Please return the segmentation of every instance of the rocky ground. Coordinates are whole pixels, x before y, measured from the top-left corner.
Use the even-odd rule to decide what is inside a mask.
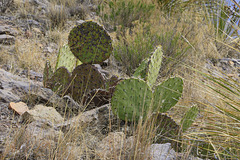
[[[135,142],[131,132],[131,126],[120,120],[112,114],[109,103],[102,106],[94,106],[87,110],[68,96],[61,97],[57,95],[49,89],[43,87],[42,82],[43,78],[42,71],[44,63],[47,59],[55,59],[61,42],[58,37],[54,37],[49,31],[51,26],[55,26],[57,22],[50,18],[52,4],[46,0],[19,0],[11,7],[2,12],[0,16],[0,51],[1,53],[0,62],[0,156],[4,159],[91,159],[116,159],[121,155],[122,159],[128,159],[133,151]],[[73,8],[74,4],[69,4],[63,10],[66,16],[65,26],[73,26],[87,19],[97,19],[95,12],[97,4],[83,1],[75,1],[83,5],[78,5]],[[226,74],[236,80],[239,80],[240,74],[240,59],[226,58],[214,60],[210,60],[205,64],[208,73],[218,77],[222,77]],[[148,155],[145,159],[165,159],[169,160],[174,159],[180,159],[185,156],[185,159],[200,159],[198,158],[184,155],[184,153],[178,153],[172,149],[169,142],[164,144],[152,144],[143,155]],[[37,57],[33,61],[36,65],[29,63],[27,67],[23,66],[24,60],[18,55],[34,40],[38,52],[41,52],[41,57]],[[56,4],[54,10],[60,10],[63,6]],[[18,7],[25,7],[26,13]],[[66,33],[72,27],[65,27]],[[4,8],[4,4],[0,2],[2,9]],[[9,57],[13,57],[14,61],[10,61]],[[75,16],[74,20],[70,19]],[[18,61],[23,61],[22,64]]]

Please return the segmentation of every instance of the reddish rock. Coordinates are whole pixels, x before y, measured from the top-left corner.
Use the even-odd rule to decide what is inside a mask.
[[[28,106],[26,104],[22,102],[17,103],[11,102],[10,101],[9,108],[13,110],[20,115],[21,115],[25,112],[29,110]]]

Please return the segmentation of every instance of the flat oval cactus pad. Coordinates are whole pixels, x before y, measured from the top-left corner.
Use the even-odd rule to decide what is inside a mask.
[[[61,67],[57,69],[53,74],[49,80],[47,80],[47,87],[51,89],[59,94],[64,94],[66,92],[67,86],[69,82],[70,78],[70,74],[68,70],[64,67]]]
[[[62,66],[66,67],[70,73],[71,72],[73,71],[73,70],[76,66],[81,64],[81,62],[74,56],[70,50],[69,46],[67,45],[69,44],[65,44],[64,46],[60,48],[58,55],[56,66],[55,68],[57,69]]]
[[[68,43],[72,53],[83,63],[88,64],[94,64],[101,63],[108,58],[112,52],[113,48],[112,47],[112,41],[109,35],[102,26],[101,26],[96,23],[91,21],[87,21],[75,27],[71,30],[69,35],[68,38]]]
[[[160,143],[160,144],[164,143],[168,143],[170,142],[174,148],[178,146],[177,141],[178,138],[181,134],[180,127],[172,118],[165,114],[159,113],[160,114],[156,114],[152,115],[152,120],[154,125],[155,123],[156,134],[154,142],[156,143]]]
[[[98,70],[97,68],[92,65],[88,64],[83,64],[78,66],[73,70],[70,82],[71,84],[68,91],[72,96],[72,97],[75,101],[80,102],[83,100],[83,96],[88,94],[88,92],[94,89],[104,88],[105,83],[104,79],[102,75]]]
[[[118,115],[119,118],[123,120],[134,121],[138,121],[139,118],[142,117],[146,116],[151,104],[152,94],[152,92],[150,88],[147,84],[147,83],[142,80],[138,79],[130,78],[132,79],[127,79],[120,81],[116,87],[112,98],[111,101],[112,110],[114,114]]]

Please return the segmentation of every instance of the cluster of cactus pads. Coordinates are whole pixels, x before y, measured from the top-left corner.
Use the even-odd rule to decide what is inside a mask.
[[[95,66],[91,64],[101,63],[109,57],[112,52],[112,42],[110,37],[103,27],[94,22],[90,21],[87,21],[73,28],[70,32],[68,39],[68,44],[64,45],[60,50],[58,55],[56,67],[55,72],[52,71],[49,62],[47,62],[44,71],[44,86],[49,88],[61,95],[71,95],[74,100],[78,102],[82,102],[82,98],[89,92],[94,89],[105,88],[105,80],[103,76]]]
[[[161,83],[156,85],[157,78],[160,70],[163,55],[161,46],[158,46],[149,59],[145,59],[141,65],[137,69],[132,78],[121,80],[117,85],[116,84],[118,80],[115,76],[107,82],[97,68],[91,64],[101,63],[108,58],[112,52],[112,42],[110,37],[103,27],[92,21],[87,21],[75,27],[70,32],[68,39],[68,45],[63,46],[59,53],[55,72],[52,71],[49,62],[47,62],[44,71],[44,86],[56,91],[62,95],[70,95],[78,102],[84,102],[83,96],[90,96],[85,99],[91,99],[97,103],[102,105],[100,94],[104,95],[108,100],[111,96],[111,105],[113,113],[123,120],[128,121],[136,121],[147,118],[150,116],[155,117],[156,125],[161,136],[157,138],[156,142],[163,139],[161,138],[167,136],[179,135],[179,131],[185,131],[193,122],[198,112],[198,107],[193,107],[186,113],[181,122],[181,127],[172,119],[163,113],[168,111],[172,107],[176,105],[182,94],[183,90],[183,81],[181,78],[177,77],[170,78]],[[117,87],[113,90],[100,90],[113,85]],[[96,94],[95,99],[91,98]]]
[[[158,141],[163,139],[161,137],[166,137],[165,133],[170,137],[179,135],[183,131],[190,127],[196,117],[198,113],[198,107],[192,107],[185,115],[181,121],[181,126],[177,125],[177,123],[165,114],[169,109],[176,105],[176,104],[182,95],[183,89],[183,80],[179,77],[173,77],[166,80],[161,83],[156,85],[157,77],[161,66],[162,56],[162,51],[160,45],[152,55],[149,60],[144,60],[136,70],[132,78],[126,79],[119,82],[115,89],[114,93],[111,100],[112,109],[113,113],[117,115],[120,119],[130,121],[134,121],[136,122],[140,119],[146,119],[150,117],[157,117],[155,120],[156,127],[159,128],[158,132],[162,136],[156,139]]]

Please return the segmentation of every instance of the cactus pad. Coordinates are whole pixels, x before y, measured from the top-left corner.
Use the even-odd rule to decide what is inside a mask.
[[[151,116],[153,117],[153,124],[155,124],[156,133],[155,142],[160,143],[165,143],[169,142],[172,143],[173,146],[176,146],[176,141],[173,141],[178,139],[178,138],[181,134],[180,130],[180,126],[170,117],[165,114],[160,114],[162,113],[155,115]]]
[[[187,111],[189,112],[186,112],[180,123],[181,123],[182,127],[182,131],[184,132],[191,126],[198,114],[199,110],[197,106],[193,106]]]
[[[47,60],[45,64],[45,66],[43,74],[43,85],[44,87],[48,87],[47,81],[49,80],[53,73],[52,69],[51,68],[50,61]]]
[[[155,88],[153,106],[153,110],[155,111],[159,111],[162,113],[167,111],[177,103],[182,94],[183,88],[183,81],[181,78],[177,77],[173,78],[170,78],[165,81],[159,85]]]
[[[104,28],[96,23],[91,21],[87,21],[73,28],[70,32],[68,39],[68,44],[72,53],[83,63],[92,64],[101,63],[108,58],[112,52],[113,48],[112,47],[112,41],[109,35]]]
[[[130,121],[135,120],[137,121],[141,116],[146,116],[148,109],[149,108],[150,108],[152,96],[152,92],[149,86],[144,81],[137,79],[132,79],[126,79],[119,82],[115,89],[113,96],[111,100],[112,110],[114,114],[118,115],[119,119],[126,120]]]
[[[84,95],[87,95],[89,91],[93,90],[94,89],[104,88],[104,83],[105,85],[104,79],[100,72],[99,72],[97,68],[92,65],[88,64],[83,64],[78,66],[73,70],[71,78],[71,84],[69,88],[69,91],[75,101],[80,102],[82,101]]]
[[[67,45],[69,44],[65,44],[59,51],[57,61],[56,66],[55,68],[57,69],[62,66],[66,67],[68,70],[68,71],[72,72],[72,71],[76,66],[81,64],[81,61],[80,61],[74,56],[70,50],[69,46]]]
[[[148,65],[149,59],[149,58],[145,59],[144,59],[139,66],[135,71],[133,75],[134,77],[144,79],[146,78]]]
[[[148,85],[152,88],[156,81],[161,67],[162,59],[163,52],[162,51],[162,47],[160,46],[158,46],[156,50],[153,53],[150,59],[150,61],[147,77],[147,81]]]
[[[66,68],[65,67],[61,67],[59,68],[54,72],[52,76],[47,82],[47,87],[53,90],[54,91],[55,91],[59,94],[64,94],[66,91],[70,78],[70,74]]]

